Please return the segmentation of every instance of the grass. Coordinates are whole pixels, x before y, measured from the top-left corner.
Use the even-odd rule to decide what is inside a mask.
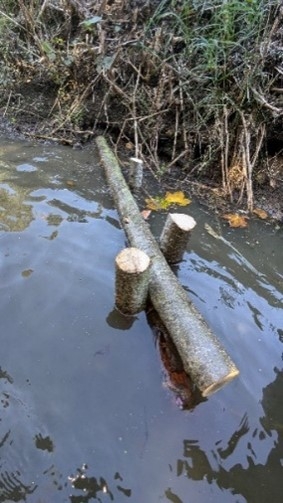
[[[0,55],[5,62],[0,77],[8,92],[18,92],[22,82],[41,81],[56,89],[55,99],[50,106],[50,136],[86,139],[92,136],[98,127],[110,132],[118,147],[122,143],[133,144],[133,154],[144,158],[155,174],[176,165],[182,175],[221,180],[223,191],[233,200],[245,200],[250,211],[253,206],[253,185],[256,171],[264,156],[268,139],[268,128],[280,123],[282,112],[280,96],[274,89],[281,89],[282,65],[280,14],[280,0],[166,0],[155,2],[133,11],[126,0],[112,3],[97,1],[90,4],[68,0],[50,2],[35,0],[1,0],[0,5]],[[37,130],[38,135],[42,126],[39,120]],[[10,77],[10,88],[6,85]]]

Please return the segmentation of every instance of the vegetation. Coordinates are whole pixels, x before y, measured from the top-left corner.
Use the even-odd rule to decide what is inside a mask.
[[[283,113],[282,89],[283,61],[282,43],[283,27],[283,12],[280,0],[99,0],[93,2],[74,0],[0,0],[0,51],[3,64],[0,73],[0,85],[2,89],[2,111],[17,122],[29,119],[32,134],[51,137],[67,142],[86,141],[99,131],[110,133],[118,149],[125,145],[132,149],[134,156],[144,158],[154,173],[159,176],[175,165],[181,178],[192,176],[222,184],[223,192],[233,200],[246,201],[249,210],[253,208],[253,183],[268,180],[275,185],[281,176],[275,168],[283,145],[282,121]]]

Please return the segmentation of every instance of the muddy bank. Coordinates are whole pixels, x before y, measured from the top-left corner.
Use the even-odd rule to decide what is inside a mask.
[[[257,202],[257,191],[270,193],[273,200],[282,186],[282,116],[282,10],[277,0],[262,0],[258,2],[206,2],[166,0],[161,2],[140,0],[125,2],[117,0],[96,1],[56,0],[49,2],[27,4],[11,0],[1,11],[0,55],[3,61],[1,72],[2,91],[0,107],[6,117],[29,138],[60,142],[72,146],[88,145],[97,134],[108,134],[119,153],[142,158],[152,174],[163,184],[175,177],[178,184],[186,180],[201,193],[200,186],[222,188],[228,199],[251,211]]]
[[[177,167],[172,167],[166,174],[161,177],[156,176],[150,169],[145,169],[144,185],[145,194],[152,193],[161,194],[168,190],[183,190],[190,196],[195,198],[209,210],[221,216],[225,213],[230,212],[239,212],[247,215],[245,199],[240,205],[235,202],[231,202],[229,198],[217,184],[208,179],[203,181],[198,181],[197,177],[190,175],[184,175]],[[34,124],[29,121],[27,117],[22,116],[21,121],[15,125],[11,123],[8,119],[4,117],[0,118],[0,135],[11,140],[27,140],[47,144],[64,144],[68,146],[72,149],[83,149],[90,150],[95,149],[94,136],[86,142],[81,142],[78,137],[72,140],[60,139],[50,136],[50,122],[47,120],[41,122],[42,134],[36,134],[34,130]],[[254,188],[255,207],[260,208],[267,212],[269,221],[277,223],[283,222],[283,183],[279,183],[273,188],[267,180],[263,185],[256,184]],[[121,163],[127,165],[129,157],[134,154],[126,148],[122,148],[116,152]],[[109,143],[113,143],[111,138],[108,134]],[[101,129],[96,132],[101,135]]]

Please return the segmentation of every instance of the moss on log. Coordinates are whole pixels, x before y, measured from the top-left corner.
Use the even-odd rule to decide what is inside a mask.
[[[108,146],[104,137],[100,136],[96,138],[96,142],[107,180],[120,217],[121,222],[130,244],[146,253],[150,258],[151,262],[149,286],[149,295],[152,303],[169,333],[180,355],[185,369],[201,392],[203,396],[208,396],[222,387],[236,377],[240,372],[207,324],[202,316],[190,300],[167,263],[160,249],[147,224],[142,217],[138,207],[128,187],[115,156]]]

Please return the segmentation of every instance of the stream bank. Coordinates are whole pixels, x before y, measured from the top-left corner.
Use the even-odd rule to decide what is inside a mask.
[[[191,176],[183,175],[178,168],[172,167],[167,173],[160,178],[155,175],[151,169],[145,169],[145,189],[147,194],[150,186],[159,194],[169,191],[182,190],[190,196],[195,198],[206,208],[210,211],[220,216],[228,212],[235,212],[239,211],[243,214],[247,214],[245,201],[240,205],[236,202],[232,203],[217,184],[212,184],[210,179],[199,182]],[[29,121],[27,117],[22,117],[21,122],[15,125],[7,119],[2,117],[0,120],[0,134],[3,138],[19,140],[28,140],[41,144],[50,145],[63,144],[68,145],[70,149],[82,149],[87,151],[95,149],[95,138],[90,139],[85,143],[73,140],[69,142],[61,139],[60,140],[47,136],[50,129],[50,124],[47,119],[45,128],[46,135],[37,136],[34,132],[34,124]],[[267,213],[269,221],[274,224],[283,222],[283,182],[273,187],[267,181],[263,185],[256,184],[254,189],[255,207],[262,209]],[[128,165],[132,152],[124,148],[117,152],[120,162],[124,165]],[[113,143],[110,136],[109,141]]]
[[[282,126],[282,43],[283,19],[281,2],[274,0],[220,2],[192,0],[133,0],[126,2],[119,0],[94,1],[60,0],[26,3],[21,0],[5,1],[0,12],[0,54],[3,62],[0,78],[1,97],[0,108],[4,116],[29,138],[56,141],[70,146],[90,143],[97,134],[107,134],[120,155],[125,149],[128,156],[140,157],[162,185],[187,180],[201,194],[203,185],[205,194],[213,192],[218,196],[209,198],[217,206],[224,196],[244,210],[252,211],[255,204],[263,204],[277,219],[281,219],[280,201],[282,190],[283,169],[282,154],[283,143]],[[276,199],[275,209],[271,204]]]

